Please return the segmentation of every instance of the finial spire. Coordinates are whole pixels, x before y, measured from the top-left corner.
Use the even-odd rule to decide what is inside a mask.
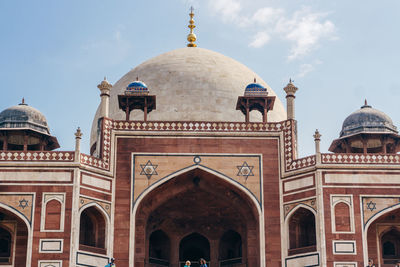
[[[187,37],[187,40],[190,42],[186,45],[189,47],[197,47],[197,45],[193,42],[195,42],[197,38],[195,34],[194,35],[193,30],[196,26],[194,25],[194,21],[193,19],[194,15],[193,10],[194,10],[192,6],[190,9],[190,15],[189,13],[190,19],[189,23],[188,28],[190,28],[190,32]]]
[[[23,96],[21,103],[18,105],[27,105],[25,102],[25,100]]]
[[[369,105],[367,103],[367,99],[365,99],[365,106]]]

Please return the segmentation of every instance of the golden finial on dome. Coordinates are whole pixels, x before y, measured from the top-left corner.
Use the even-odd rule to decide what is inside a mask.
[[[188,28],[190,28],[190,32],[187,37],[187,40],[190,42],[186,45],[189,47],[197,47],[197,45],[193,42],[195,42],[197,38],[195,34],[194,35],[193,30],[196,26],[194,25],[194,21],[193,19],[194,15],[193,10],[194,10],[192,6],[190,10],[191,11],[189,15],[190,16],[190,20],[189,23]]]

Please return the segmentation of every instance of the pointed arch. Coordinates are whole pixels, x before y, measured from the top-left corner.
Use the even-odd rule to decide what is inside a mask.
[[[351,218],[351,206],[348,202],[343,200],[338,200],[332,207],[334,211],[333,214],[334,214],[334,218],[332,219],[332,223],[334,223],[334,226],[335,232],[350,232],[352,227]]]
[[[31,267],[32,244],[32,238],[33,234],[31,226],[31,224],[25,216],[19,212],[18,212],[13,208],[9,206],[2,203],[0,203],[0,209],[3,209],[15,216],[19,219],[25,224],[27,231],[27,238],[26,257],[25,262],[27,267]]]
[[[175,178],[182,177],[189,175],[193,172],[200,172],[200,177],[209,183],[216,183],[220,186],[226,183],[226,187],[232,190],[231,198],[237,198],[247,205],[246,212],[249,212],[254,219],[251,233],[252,237],[257,240],[257,251],[251,250],[251,254],[246,254],[248,260],[251,260],[253,264],[264,266],[265,260],[265,253],[261,252],[265,250],[264,217],[262,208],[260,203],[253,193],[252,193],[244,186],[233,179],[219,172],[201,165],[194,165],[175,172],[161,179],[150,185],[134,200],[132,195],[130,238],[130,264],[134,264],[144,260],[145,255],[141,254],[135,252],[137,247],[146,247],[145,242],[137,236],[140,233],[146,232],[147,219],[144,214],[148,214],[152,208],[165,202],[166,198],[152,197],[151,206],[146,205],[148,198],[154,194],[164,193],[165,186],[171,186],[167,183],[173,183]],[[173,187],[168,194],[176,194],[180,193],[178,188]],[[223,193],[220,197],[225,197]],[[133,182],[132,184],[132,192],[133,190]],[[137,225],[138,219],[140,223]],[[215,178],[210,180],[210,177]],[[145,211],[141,210],[143,207]]]
[[[288,213],[285,224],[287,240],[287,253],[289,256],[301,253],[305,253],[309,252],[316,251],[317,240],[316,229],[316,211],[312,208],[308,206],[303,204],[299,204]]]
[[[80,208],[79,213],[79,234],[78,238],[79,250],[81,250],[103,254],[107,254],[108,243],[109,223],[109,219],[108,215],[104,209],[97,203],[93,202],[85,205]]]
[[[383,256],[383,242],[382,237],[389,231],[393,228],[397,229],[399,232],[400,222],[400,203],[395,205],[388,207],[378,212],[368,220],[366,224],[364,225],[363,234],[364,260],[366,263],[370,257],[378,264],[382,264],[386,261]],[[397,260],[400,260],[400,251],[397,256],[399,256]]]

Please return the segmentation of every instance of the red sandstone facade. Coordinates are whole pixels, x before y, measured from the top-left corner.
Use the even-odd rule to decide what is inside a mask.
[[[188,236],[200,245],[198,249],[214,267],[224,263],[224,258],[231,261],[230,266],[354,266],[364,266],[369,257],[382,266],[390,260],[383,252],[389,241],[398,246],[399,212],[400,156],[396,154],[320,154],[296,160],[293,128],[295,121],[291,120],[278,123],[148,122],[102,120],[101,159],[76,152],[0,152],[1,188],[0,201],[2,218],[0,225],[11,234],[11,255],[8,266],[103,266],[112,255],[121,266],[178,266],[182,256],[194,254],[192,247],[182,247],[182,241]],[[228,248],[231,242],[239,244],[240,249]],[[92,231],[94,236],[85,235],[81,228]]]

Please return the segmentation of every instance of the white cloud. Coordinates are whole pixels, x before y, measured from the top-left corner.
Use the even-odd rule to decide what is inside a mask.
[[[287,20],[280,20],[277,26],[277,32],[283,35],[283,38],[293,43],[288,58],[290,60],[300,57],[310,52],[317,47],[322,38],[332,39],[335,31],[335,26],[330,20],[321,21],[325,14],[317,13],[313,13],[308,10],[296,11],[291,19]]]
[[[315,66],[323,63],[319,60],[317,60],[312,63],[312,64],[309,63],[301,64],[299,70],[298,74],[295,76],[301,78],[305,76],[309,73],[315,70]]]
[[[333,22],[327,19],[327,13],[315,12],[308,8],[303,8],[290,15],[282,8],[278,8],[267,6],[261,7],[254,11],[247,14],[243,6],[244,0],[209,0],[208,3],[211,10],[216,16],[220,16],[223,22],[233,24],[239,27],[243,27],[256,33],[249,44],[250,47],[258,48],[263,46],[269,42],[272,38],[290,43],[290,49],[288,53],[288,59],[292,60],[300,58],[308,54],[320,46],[321,41],[328,39],[335,39],[335,26]]]
[[[280,8],[265,7],[257,10],[252,17],[252,21],[260,25],[267,25],[272,24],[280,19],[280,17],[284,15],[284,10]]]
[[[235,22],[239,24],[241,20],[239,15],[242,10],[242,6],[239,0],[210,0],[209,2],[209,6],[212,11],[217,15],[221,17],[222,21],[227,22]]]
[[[258,32],[254,37],[252,42],[248,45],[251,47],[258,48],[263,46],[270,41],[270,36],[265,32]]]

